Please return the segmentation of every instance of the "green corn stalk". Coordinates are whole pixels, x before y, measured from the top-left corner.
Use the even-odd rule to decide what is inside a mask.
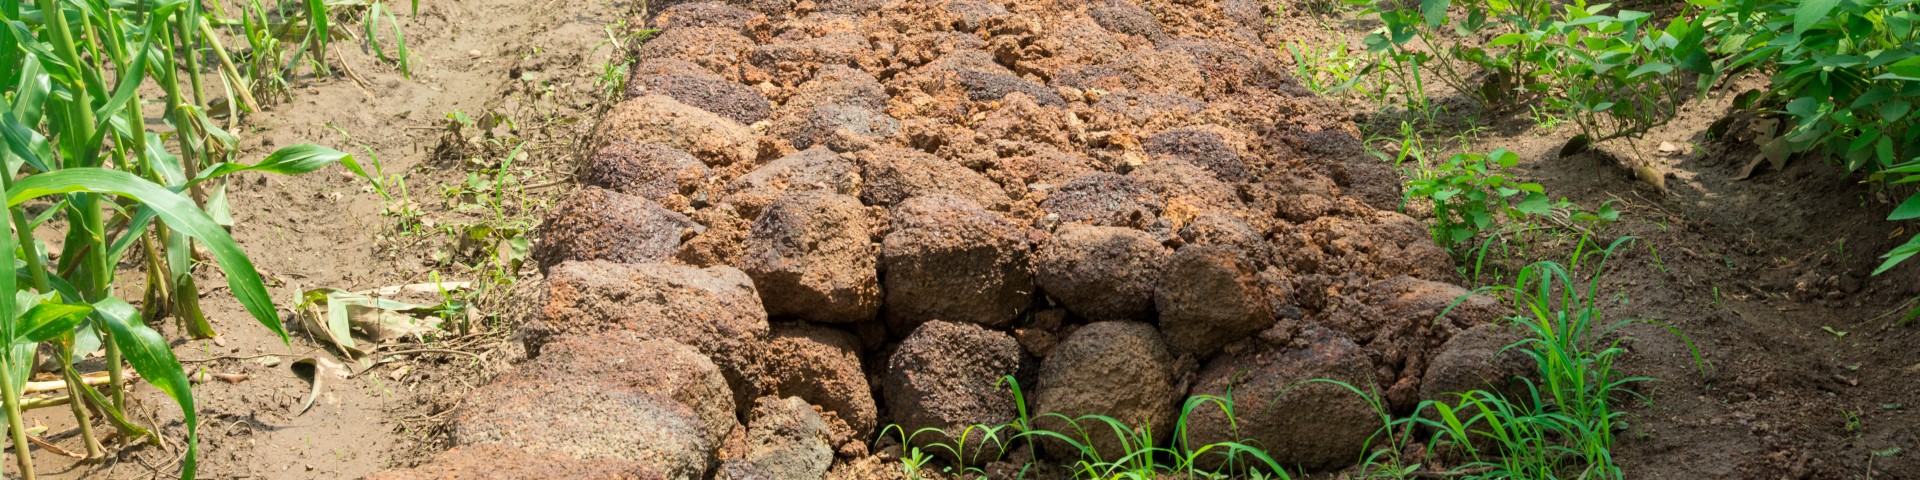
[[[193,243],[207,247],[240,302],[256,320],[285,340],[287,336],[257,271],[225,230],[191,194],[234,173],[302,174],[339,162],[366,177],[349,155],[314,145],[298,145],[277,151],[255,165],[225,161],[233,141],[206,116],[197,55],[204,47],[217,53],[233,85],[247,85],[210,31],[197,0],[143,0],[129,7],[97,0],[75,2],[0,0],[0,64],[14,78],[0,85],[0,166],[0,189],[6,193],[8,235],[0,235],[0,252],[18,255],[25,267],[13,275],[0,275],[0,390],[23,479],[35,477],[21,418],[20,394],[39,344],[50,343],[73,390],[71,407],[91,457],[100,453],[83,400],[130,438],[146,437],[146,430],[127,421],[123,414],[125,383],[119,374],[123,361],[182,407],[189,449],[182,463],[182,478],[193,478],[197,465],[197,424],[186,374],[162,337],[147,326],[142,313],[115,295],[112,286],[121,258],[136,243],[147,249],[148,306],[183,319],[195,335],[211,335],[195,301],[199,297],[190,272]],[[79,382],[70,362],[82,337],[106,346],[111,400]],[[168,152],[158,133],[146,131],[138,92],[151,81],[164,93],[165,117],[178,133],[179,156]],[[59,262],[51,266],[32,232],[58,212],[70,219]],[[43,198],[54,206],[47,214],[29,220],[24,203]]]

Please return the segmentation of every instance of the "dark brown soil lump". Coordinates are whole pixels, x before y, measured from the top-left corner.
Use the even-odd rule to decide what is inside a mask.
[[[1176,413],[1172,355],[1153,326],[1144,322],[1094,322],[1076,330],[1052,350],[1040,367],[1038,381],[1030,398],[1034,415],[1061,414],[1071,419],[1094,414],[1111,418],[1136,431],[1171,432]],[[1087,431],[1091,438],[1087,445],[1103,459],[1116,459],[1132,453],[1106,424],[1093,420],[1080,421],[1077,429],[1056,418],[1046,418],[1037,427],[1059,432]],[[1078,459],[1082,452],[1062,442],[1042,442],[1053,458],[1070,461]],[[1136,448],[1149,447],[1129,438],[1126,443]],[[1163,440],[1169,437],[1156,433],[1155,437]]]
[[[1368,439],[1381,427],[1380,418],[1360,396],[1342,387],[1325,383],[1300,383],[1311,379],[1326,379],[1348,383],[1363,391],[1373,391],[1373,381],[1366,356],[1350,341],[1336,333],[1322,329],[1312,329],[1296,336],[1295,345],[1260,347],[1246,352],[1217,358],[1200,371],[1192,395],[1210,395],[1231,399],[1235,416],[1231,422],[1219,408],[1196,408],[1188,420],[1190,440],[1197,446],[1232,440],[1260,447],[1279,464],[1318,472],[1342,467],[1359,458]],[[1217,468],[1226,458],[1219,456],[1208,456],[1199,460],[1204,468]],[[1238,464],[1245,465],[1252,459],[1241,457]]]
[[[768,314],[818,322],[845,323],[873,320],[881,303],[873,245],[869,238],[868,213],[858,200],[848,196],[816,191],[791,193],[768,206],[752,225],[740,267],[752,278],[764,301]]]
[[[988,209],[1004,208],[1009,201],[1003,191],[984,175],[960,165],[918,150],[895,147],[884,147],[861,152],[856,156],[866,181],[860,197],[869,205],[893,206],[913,196],[947,194],[966,198]]]
[[[751,391],[760,379],[756,360],[768,333],[766,315],[752,281],[742,272],[731,267],[695,268],[662,264],[622,264],[596,261],[563,263],[552,268],[541,287],[541,309],[535,319],[523,328],[529,349],[537,355],[542,347],[564,335],[578,335],[611,330],[629,330],[643,339],[669,339],[689,345],[708,355],[727,377],[738,398]]]
[[[1017,92],[1028,95],[1043,105],[1064,106],[1065,102],[1059,95],[1043,85],[1010,74],[968,70],[956,72],[957,83],[967,92],[968,99],[978,102],[1001,100],[1009,94]]]
[[[815,147],[784,156],[739,177],[727,186],[724,201],[735,206],[740,214],[756,219],[766,206],[792,192],[807,191],[823,191],[849,195],[858,194],[861,182],[859,168],[851,159],[824,147]]]
[[[572,260],[604,260],[626,263],[661,262],[676,253],[683,236],[688,236],[697,225],[681,214],[668,210],[645,198],[594,187],[585,187],[556,204],[539,228],[543,235],[531,255],[543,265],[553,265]]]
[[[851,442],[868,440],[876,427],[876,405],[862,364],[860,342],[849,332],[822,326],[797,323],[774,324],[767,348],[766,373],[770,383],[766,394],[784,397],[799,397],[823,410],[826,420],[833,429],[834,445],[839,446]]]
[[[674,201],[675,196],[691,198],[707,183],[708,170],[705,165],[688,153],[658,144],[644,144],[623,140],[610,143],[595,151],[580,178],[583,185],[603,188],[648,199],[663,205],[684,204],[686,200]]]
[[[637,463],[672,478],[704,478],[713,457],[714,444],[706,440],[699,417],[691,408],[666,396],[604,387],[585,379],[586,389],[580,381],[558,381],[527,376],[498,379],[470,393],[453,416],[451,439],[456,446],[500,444],[505,446],[556,452],[583,459],[611,458]],[[621,428],[608,428],[608,419],[620,419]]]
[[[1160,214],[1166,207],[1165,199],[1135,179],[1117,174],[1099,172],[1080,177],[1051,191],[1040,207],[1059,223],[1083,223],[1100,226],[1114,226],[1138,228],[1147,228],[1157,223]]]
[[[415,468],[382,472],[363,477],[363,480],[517,480],[529,478],[565,478],[585,480],[666,480],[667,477],[641,464],[617,459],[582,460],[562,454],[547,452],[534,453],[526,449],[498,444],[483,444],[456,447],[438,455],[426,463]]]
[[[807,112],[792,137],[788,139],[795,148],[803,149],[818,145],[824,145],[836,151],[851,151],[860,149],[893,136],[900,130],[900,121],[882,112],[858,106],[833,104],[815,107]]]
[[[1233,183],[1249,181],[1252,177],[1237,147],[1229,143],[1226,137],[1214,129],[1199,127],[1189,127],[1165,131],[1147,139],[1144,146],[1147,152],[1154,154],[1169,155],[1183,159],[1210,172],[1222,181]]]
[[[1160,23],[1153,15],[1130,0],[1105,0],[1088,9],[1088,15],[1101,26],[1116,33],[1140,36],[1154,42],[1161,42],[1168,38]]]
[[[1420,390],[1420,400],[1440,402],[1450,405],[1460,405],[1461,399],[1456,395],[1478,390],[1484,390],[1518,398],[1528,394],[1526,379],[1538,379],[1538,371],[1534,358],[1528,355],[1529,345],[1516,345],[1525,338],[1519,329],[1507,325],[1483,324],[1466,329],[1455,335],[1441,346],[1425,372]]]
[[[1154,318],[1154,293],[1161,279],[1162,271],[1170,252],[1146,233],[1126,228],[1071,224],[1062,226],[1038,251],[1035,261],[1036,281],[1047,295],[1081,317],[1097,321],[1116,320],[1146,321]]]
[[[921,325],[903,340],[889,359],[883,383],[884,398],[895,423],[909,432],[934,429],[910,439],[914,445],[924,448],[935,443],[952,445],[965,452],[975,452],[962,459],[955,459],[951,452],[943,454],[947,459],[977,465],[998,456],[1003,445],[981,440],[978,435],[969,435],[966,446],[957,445],[965,428],[974,425],[999,425],[1012,421],[1017,413],[1011,394],[998,387],[1001,378],[1015,373],[1021,364],[1022,349],[1011,336],[975,325],[932,320]],[[929,453],[940,454],[937,448]]]
[[[758,142],[753,132],[742,124],[702,109],[685,104],[666,96],[650,94],[630,99],[620,103],[607,113],[595,132],[596,137],[607,143],[626,141],[642,144],[655,143],[691,153],[708,165],[725,165],[755,159],[758,152]]]
[[[1159,323],[1171,346],[1178,351],[1203,355],[1211,354],[1232,341],[1246,337],[1270,327],[1276,319],[1273,307],[1259,281],[1257,272],[1241,252],[1229,246],[1194,245],[1180,248],[1168,260],[1153,300],[1160,314]]]
[[[750,57],[744,56],[739,58],[749,58],[752,64],[767,71],[782,83],[793,84],[810,77],[823,65],[856,65],[860,56],[871,53],[872,47],[862,35],[854,32],[841,31],[814,38],[795,40],[779,40],[753,49]]]
[[[674,30],[684,28],[711,27],[730,29],[750,37],[767,27],[767,15],[719,2],[706,2],[679,3],[660,11],[653,21],[661,30]]]
[[[692,408],[701,420],[708,443],[717,445],[737,422],[734,395],[720,369],[697,349],[671,340],[642,340],[631,331],[610,331],[598,334],[569,336],[545,346],[537,358],[506,375],[539,378],[595,379],[612,388],[644,393],[663,395]]]
[[[742,124],[751,124],[768,118],[771,112],[770,104],[760,91],[751,87],[721,79],[705,78],[694,76],[657,75],[644,77],[638,82],[628,84],[626,94],[629,98],[652,94],[668,96],[688,105],[714,113]]]
[[[1017,225],[967,199],[946,195],[912,197],[894,208],[892,232],[883,239],[885,306],[888,320],[903,332],[925,321],[937,319],[1005,327],[1031,303],[1034,287],[1025,232]]]
[[[823,478],[831,465],[835,453],[828,441],[827,425],[808,403],[797,397],[780,398],[768,396],[756,400],[747,430],[747,452],[744,459],[775,478],[792,479]]]
[[[745,58],[756,47],[753,41],[735,30],[722,27],[693,27],[669,29],[641,43],[635,54],[635,60],[644,62],[653,59],[666,58],[682,60],[701,66],[708,71],[732,78],[740,60]]]

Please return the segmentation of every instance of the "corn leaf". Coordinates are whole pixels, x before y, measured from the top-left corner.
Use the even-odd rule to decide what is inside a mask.
[[[152,209],[155,215],[173,230],[195,238],[206,244],[218,263],[227,274],[229,285],[236,297],[255,319],[281,337],[285,343],[288,339],[271,299],[251,262],[228,233],[195,207],[192,201],[159,185],[124,172],[95,168],[73,168],[26,177],[17,182],[8,192],[8,206],[17,206],[28,200],[49,195],[81,192],[114,194],[137,201]],[[0,283],[12,283],[11,276],[0,275]]]
[[[119,346],[125,360],[148,382],[175,400],[182,410],[184,422],[187,428],[187,451],[182,463],[181,479],[186,480],[194,479],[197,468],[197,425],[196,412],[187,377],[180,363],[170,350],[166,341],[160,334],[135,319],[137,311],[124,301],[110,297],[94,304],[104,325],[112,332],[111,339]]]
[[[94,310],[91,306],[83,304],[72,304],[47,302],[35,305],[25,312],[18,321],[19,325],[13,340],[17,342],[36,343],[47,341],[71,331]]]
[[[335,163],[341,163],[354,173],[363,177],[368,176],[364,169],[353,159],[352,155],[332,149],[312,144],[299,144],[277,150],[256,164],[232,163],[218,163],[207,167],[194,179],[188,183],[197,183],[223,176],[245,171],[252,171],[288,175],[295,175],[311,172]]]

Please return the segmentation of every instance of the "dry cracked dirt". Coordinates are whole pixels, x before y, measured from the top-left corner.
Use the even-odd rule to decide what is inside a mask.
[[[724,2],[655,2],[644,16],[661,31],[637,46],[624,100],[601,118],[579,188],[549,211],[533,253],[546,277],[518,295],[528,360],[473,392],[452,415],[452,449],[418,466],[375,474],[372,479],[483,478],[897,478],[903,449],[964,443],[963,454],[944,456],[1000,476],[1036,460],[1070,460],[1080,452],[1062,445],[1014,448],[959,435],[969,425],[1012,422],[1020,412],[1003,378],[1015,378],[1033,414],[1104,415],[1153,432],[1169,432],[1184,400],[1207,395],[1234,399],[1236,418],[1203,408],[1188,420],[1192,442],[1256,440],[1282,465],[1314,472],[1339,471],[1358,460],[1380,417],[1363,399],[1335,385],[1295,383],[1325,377],[1379,392],[1389,410],[1404,415],[1419,401],[1481,385],[1512,333],[1491,326],[1501,307],[1479,297],[1441,317],[1442,309],[1464,294],[1448,254],[1430,241],[1424,223],[1400,213],[1398,173],[1367,156],[1345,110],[1302,89],[1279,65],[1270,9],[1250,0],[1210,2],[1052,1],[733,0]],[[1120,449],[1116,436],[1095,434],[1091,447],[1108,455]],[[890,424],[915,434],[904,447]]]

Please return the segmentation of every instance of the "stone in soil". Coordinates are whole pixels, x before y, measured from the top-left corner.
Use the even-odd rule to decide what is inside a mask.
[[[947,195],[912,197],[893,208],[893,227],[882,243],[886,313],[889,322],[903,332],[923,322],[936,319],[1005,327],[1031,303],[1035,285],[1030,270],[1029,250],[1024,229],[968,199]]]
[[[1101,172],[1085,175],[1051,191],[1041,205],[1043,211],[1060,223],[1083,223],[1100,226],[1125,227],[1140,229],[1150,228],[1159,222],[1159,216],[1166,207],[1166,199],[1134,178],[1111,173]]]
[[[583,459],[611,458],[637,463],[671,478],[703,478],[713,460],[714,443],[707,441],[699,415],[689,407],[664,395],[635,392],[602,384],[592,379],[571,379],[558,381],[533,375],[499,378],[467,395],[452,419],[451,438],[455,446],[495,444],[556,452]]]
[[[827,425],[811,405],[797,397],[780,398],[768,396],[756,400],[747,432],[747,452],[744,459],[776,479],[819,479],[824,477],[834,458],[834,450],[829,443]]]
[[[737,178],[727,186],[724,202],[734,205],[740,213],[750,219],[757,218],[766,206],[792,192],[817,190],[849,195],[859,195],[862,182],[858,166],[850,159],[825,147],[815,147],[783,156]]]
[[[978,435],[969,435],[965,445],[958,445],[965,428],[975,425],[1001,425],[1013,420],[1017,412],[1013,399],[999,383],[1002,378],[1016,373],[1022,361],[1021,347],[1010,335],[975,325],[935,320],[922,324],[903,340],[889,359],[882,383],[883,396],[895,423],[909,433],[931,429],[910,439],[914,445],[923,449],[932,444],[952,445],[962,452],[974,452],[962,460],[941,449],[928,450],[949,460],[977,466],[999,456],[1004,444],[986,441]]]
[[[540,311],[523,330],[530,351],[538,356],[542,347],[566,335],[582,335],[611,330],[630,330],[642,339],[667,339],[693,346],[719,366],[735,394],[736,404],[744,404],[760,379],[757,360],[769,330],[766,315],[750,277],[733,267],[698,268],[663,264],[622,264],[596,261],[562,263],[551,270],[539,290]]]
[[[660,10],[654,21],[658,28],[664,31],[685,28],[711,27],[730,29],[749,37],[762,33],[769,27],[766,15],[720,2],[702,1],[703,2],[684,3]]]
[[[563,478],[587,480],[667,480],[666,476],[639,463],[616,459],[584,460],[552,452],[531,452],[526,449],[498,444],[485,444],[457,447],[437,455],[426,463],[413,468],[384,471],[366,476],[363,480],[516,480],[531,478]]]
[[[1344,382],[1364,392],[1375,391],[1371,365],[1359,347],[1336,332],[1314,328],[1295,336],[1291,345],[1257,345],[1245,351],[1216,358],[1200,371],[1191,395],[1209,395],[1231,400],[1235,417],[1229,420],[1219,408],[1196,408],[1188,419],[1189,436],[1195,446],[1231,441],[1260,445],[1277,464],[1315,472],[1336,470],[1349,465],[1361,456],[1368,439],[1381,427],[1380,418],[1362,397],[1338,385],[1302,381],[1321,379]],[[1202,468],[1215,469],[1222,463],[1221,457],[1211,456],[1201,459]]]
[[[1152,432],[1159,441],[1168,438],[1176,413],[1172,355],[1153,326],[1142,322],[1114,321],[1092,323],[1076,330],[1050,352],[1040,366],[1038,380],[1030,397],[1035,415],[1059,414],[1076,419],[1089,415],[1105,416],[1136,432]],[[1136,438],[1122,439],[1114,434],[1111,426],[1096,420],[1078,420],[1078,425],[1069,425],[1055,416],[1035,421],[1037,427],[1056,432],[1089,432],[1088,447],[1105,459],[1121,458],[1133,452],[1122,445],[1130,445],[1136,449],[1157,445],[1144,445]],[[1055,459],[1071,461],[1079,458],[1081,451],[1061,442],[1043,442],[1044,449]]]
[[[608,142],[629,141],[636,143],[657,143],[691,153],[709,165],[726,165],[755,159],[758,151],[758,140],[752,130],[737,122],[663,95],[648,94],[621,102],[608,112],[596,129],[595,136]]]
[[[1177,351],[1209,356],[1232,341],[1250,336],[1272,325],[1277,317],[1254,269],[1242,252],[1227,246],[1194,245],[1181,248],[1169,258],[1154,297],[1161,329],[1167,336],[1170,345]]]
[[[1534,358],[1525,353],[1529,346],[1516,344],[1526,338],[1520,330],[1510,326],[1489,323],[1475,326],[1456,334],[1443,345],[1425,370],[1420,389],[1420,400],[1440,402],[1455,405],[1461,402],[1457,395],[1482,390],[1517,398],[1528,394],[1526,379],[1538,379],[1538,369]]]
[[[853,197],[818,191],[795,192],[773,203],[753,222],[740,267],[751,277],[763,300],[768,314],[817,322],[840,323],[862,322],[874,319],[880,304],[880,292],[876,270],[876,257],[869,233],[868,211]]]
[[[1226,129],[1219,127],[1185,127],[1165,131],[1148,138],[1144,145],[1148,153],[1159,155],[1168,155],[1182,159],[1204,169],[1222,181],[1236,183],[1252,180],[1252,176],[1240,153],[1245,147],[1229,140]]]
[[[721,27],[693,27],[667,29],[641,43],[635,53],[635,60],[641,62],[661,58],[683,60],[699,66],[708,71],[734,80],[738,74],[738,65],[756,46],[751,39],[732,29]]]
[[[755,88],[726,80],[696,76],[659,75],[642,78],[638,83],[629,83],[625,94],[630,98],[653,94],[664,95],[688,105],[714,113],[744,125],[749,125],[769,117],[771,110],[770,104],[761,92]]]
[[[766,394],[782,397],[797,397],[822,408],[836,447],[867,441],[876,425],[877,409],[861,359],[860,342],[852,333],[823,326],[800,323],[781,323],[775,325],[768,343],[765,367],[770,384],[766,389]]]
[[[603,333],[567,336],[544,347],[537,358],[506,375],[550,379],[593,379],[612,388],[666,396],[692,408],[701,420],[708,443],[717,445],[737,422],[734,395],[720,369],[708,358],[692,347],[672,340],[642,340],[631,331],[610,331]]]
[[[723,461],[716,469],[714,480],[782,480],[764,469],[744,459],[737,458]]]
[[[580,177],[583,185],[603,188],[648,199],[670,208],[687,206],[707,182],[709,169],[697,159],[685,152],[658,144],[645,144],[622,140],[609,143],[596,150]]]
[[[1036,254],[1035,265],[1037,285],[1049,296],[1079,316],[1095,321],[1122,320],[1150,321],[1154,318],[1154,293],[1161,279],[1161,273],[1171,252],[1146,233],[1128,228],[1070,224],[1061,226]]]
[[[553,207],[540,227],[542,235],[531,256],[542,265],[555,265],[568,261],[603,260],[624,263],[643,263],[664,261],[677,251],[682,238],[690,236],[699,226],[683,215],[665,208],[645,198],[590,186],[579,189]]]
[[[776,39],[774,42],[756,47],[748,58],[752,64],[768,72],[776,81],[786,84],[796,84],[810,77],[823,65],[857,65],[864,55],[871,56],[872,47],[864,36],[856,32],[840,31],[812,38],[789,40]]]
[[[919,150],[888,146],[860,152],[856,156],[866,181],[860,196],[867,204],[891,207],[911,197],[924,195],[947,194],[968,199],[987,209],[1004,209],[1009,201],[1005,193],[985,175],[958,164]]]
[[[1150,13],[1131,0],[1106,0],[1097,2],[1088,10],[1088,15],[1099,25],[1110,31],[1121,34],[1139,36],[1153,42],[1162,42],[1169,38],[1159,21]]]

